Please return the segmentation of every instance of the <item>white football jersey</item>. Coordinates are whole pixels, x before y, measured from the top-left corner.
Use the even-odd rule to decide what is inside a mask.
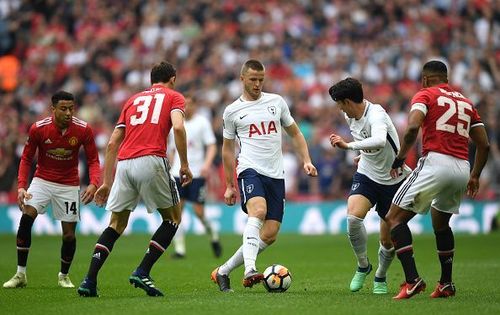
[[[190,119],[185,121],[185,126],[187,141],[187,154],[189,166],[194,178],[201,177],[201,169],[205,160],[205,147],[216,143],[216,141],[211,124],[203,115],[195,114]],[[171,171],[173,176],[179,177],[180,163],[179,155],[176,153],[173,160]],[[172,132],[170,132],[168,149],[169,148],[175,149],[175,143],[172,130]]]
[[[246,169],[252,168],[260,174],[273,178],[281,179],[284,178],[284,171],[282,151],[282,126],[287,127],[293,124],[294,120],[291,115],[288,106],[285,101],[280,95],[262,92],[260,99],[253,101],[246,101],[241,97],[225,108],[223,116],[224,123],[223,128],[223,137],[227,139],[233,139],[238,138],[240,147],[240,151],[238,157],[237,173],[239,174]]]
[[[391,185],[398,183],[410,173],[411,169],[405,165],[403,173],[398,178],[392,178],[390,175],[391,166],[400,148],[400,144],[398,134],[389,116],[383,108],[383,107],[377,104],[373,104],[364,99],[366,106],[364,114],[359,120],[345,116],[355,142],[349,142],[349,148],[356,150],[360,150],[361,156],[357,171],[365,175],[372,180],[380,184]]]

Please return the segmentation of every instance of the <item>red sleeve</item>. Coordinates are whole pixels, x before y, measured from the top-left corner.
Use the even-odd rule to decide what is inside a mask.
[[[477,125],[482,125],[483,123],[476,108],[474,106],[473,108],[473,112],[472,112],[470,125],[471,127]]]
[[[171,110],[178,109],[180,109],[183,113],[185,109],[185,99],[183,95],[179,93],[173,93],[172,96]]]
[[[130,103],[130,98],[124,105],[121,112],[117,122],[116,127],[120,127],[124,128],[126,125],[126,118],[125,114],[127,109],[128,108]]]
[[[89,170],[90,184],[94,184],[97,188],[100,182],[100,166],[98,154],[92,129],[88,125],[85,131],[85,141],[83,144],[87,159],[87,162]]]
[[[414,95],[411,101],[410,106],[413,106],[413,104],[418,103],[424,104],[427,108],[429,108],[431,96],[428,90],[422,89]]]
[[[39,139],[37,131],[37,128],[34,123],[30,128],[28,137],[25,144],[20,163],[18,174],[18,189],[22,188],[27,189],[28,187],[29,174],[30,174],[34,157],[39,143]]]

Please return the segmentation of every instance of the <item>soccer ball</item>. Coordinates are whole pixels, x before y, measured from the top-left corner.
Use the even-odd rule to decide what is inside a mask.
[[[291,274],[287,268],[281,265],[277,264],[273,264],[265,269],[264,274],[263,272],[264,277],[263,284],[267,291],[273,293],[280,292],[284,292],[290,287],[292,280]]]

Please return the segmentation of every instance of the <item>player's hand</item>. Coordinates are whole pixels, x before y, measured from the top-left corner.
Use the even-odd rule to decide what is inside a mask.
[[[361,155],[359,155],[353,158],[353,162],[354,166],[355,166],[357,167],[361,158]]]
[[[338,147],[342,149],[348,149],[348,145],[347,144],[343,139],[343,138],[338,135],[332,133],[329,138],[331,143],[332,147]]]
[[[181,166],[179,173],[180,177],[179,177],[181,182],[181,186],[184,187],[190,184],[192,181],[193,176],[188,166],[184,166],[184,167]]]
[[[466,192],[467,196],[468,196],[473,199],[476,197],[479,187],[479,178],[473,177],[471,177],[467,185],[467,189]]]
[[[18,188],[18,197],[17,199],[18,205],[21,211],[24,210],[25,202],[25,200],[28,200],[32,198],[32,195],[27,192],[24,188],[20,188],[19,190]]]
[[[307,175],[312,177],[316,177],[318,174],[316,167],[311,163],[304,163],[303,167],[305,172]]]
[[[400,176],[402,173],[405,160],[405,158],[400,158],[396,157],[391,167],[391,169],[390,174],[392,178],[396,178]]]
[[[81,195],[81,200],[83,204],[87,204],[91,202],[93,200],[95,192],[96,192],[97,188],[94,184],[90,184]]]
[[[101,207],[104,206],[107,201],[110,192],[110,188],[108,185],[102,184],[97,190],[94,195],[94,200],[96,204],[97,205]]]
[[[235,204],[236,202],[236,192],[237,194],[235,187],[227,187],[225,192],[224,195],[224,200],[226,204],[231,206]]]

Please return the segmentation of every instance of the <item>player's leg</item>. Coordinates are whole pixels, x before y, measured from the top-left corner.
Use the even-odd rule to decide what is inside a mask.
[[[94,248],[89,269],[85,278],[78,289],[79,296],[92,297],[97,297],[97,278],[100,270],[113,248],[115,243],[126,228],[131,211],[129,210],[125,210],[120,212],[112,212],[109,225],[100,236]]]
[[[236,251],[226,262],[212,271],[211,276],[212,281],[218,284],[221,291],[226,292],[233,292],[230,286],[229,274],[244,263],[243,252],[243,244]],[[271,241],[267,235],[271,234],[269,230],[267,222],[271,222],[268,220],[266,220],[261,231],[261,238],[259,241],[259,254],[266,248],[275,240]],[[270,243],[268,244],[262,240],[262,237],[266,238]]]
[[[390,237],[390,230],[388,224],[384,220],[380,220],[380,244],[378,252],[378,267],[375,273],[374,285],[373,288],[373,293],[378,294],[384,294],[388,293],[386,277],[388,269],[394,258],[395,254],[395,250]]]
[[[33,224],[38,214],[43,214],[46,212],[46,208],[50,202],[52,193],[51,191],[50,182],[45,181],[35,177],[28,189],[28,193],[31,195],[31,199],[25,199],[25,205],[23,209],[16,239],[18,260],[17,272],[10,280],[3,284],[3,288],[10,288],[25,287],[27,284],[26,269],[28,256],[31,244],[31,232]]]
[[[54,219],[61,221],[62,233],[61,258],[61,268],[58,277],[58,285],[64,288],[72,288],[74,287],[68,275],[69,271],[76,249],[76,239],[75,234],[77,223],[80,218],[80,192],[79,187],[71,186],[59,186],[53,188],[53,194],[51,200]]]
[[[433,228],[435,235],[438,255],[441,267],[441,277],[434,291],[431,295],[432,298],[444,298],[454,296],[456,291],[452,279],[452,269],[454,257],[454,236],[449,224],[452,214],[458,214],[461,200],[467,186],[469,179],[469,166],[467,161],[447,156],[441,156],[439,157],[448,161],[442,165],[447,165],[446,171],[441,177],[443,182],[443,186],[440,192],[433,201],[431,211]]]
[[[19,225],[16,239],[17,249],[17,270],[15,275],[9,280],[3,284],[3,288],[12,288],[25,287],[27,284],[26,269],[28,256],[31,244],[31,232],[33,224],[37,216],[37,212],[35,208],[25,204]]]
[[[376,202],[376,212],[378,213],[380,220],[380,244],[378,252],[378,267],[375,274],[373,289],[373,293],[378,294],[384,294],[388,293],[387,282],[386,280],[387,276],[387,271],[395,256],[395,250],[391,238],[389,225],[385,221],[385,217],[392,203],[392,199],[403,182],[391,185],[375,184],[377,197]]]
[[[253,277],[259,274],[256,265],[256,260],[259,249],[260,234],[267,211],[267,205],[266,201],[263,197],[257,196],[247,200],[246,206],[248,214],[248,219],[243,234],[243,254],[245,269],[244,274],[245,279],[255,278]]]
[[[194,178],[190,186],[190,199],[193,203],[193,209],[197,217],[201,222],[210,238],[211,244],[212,249],[214,254],[218,259],[222,254],[222,247],[220,243],[219,236],[217,232],[213,227],[211,223],[205,216],[204,206],[206,199],[206,181],[204,177]]]
[[[449,225],[449,221],[452,215],[453,214],[440,211],[434,208],[431,208],[432,222],[436,240],[437,252],[441,267],[441,277],[435,290],[431,295],[431,297],[447,297],[455,295],[455,287],[452,281],[452,272],[454,253],[454,235]]]
[[[67,222],[61,221],[62,232],[61,261],[61,267],[60,271],[58,275],[58,283],[60,287],[67,288],[73,288],[74,286],[70,279],[68,275],[69,271],[76,249],[76,239],[75,234],[77,223],[75,222]]]
[[[397,299],[408,298],[424,290],[425,288],[425,284],[418,274],[414,258],[413,256],[412,235],[407,223],[412,218],[417,214],[413,212],[405,210],[394,204],[393,203],[386,217],[386,221],[391,230],[391,238],[394,245],[396,254],[402,265],[405,275],[406,282],[402,284],[401,293],[394,297]]]
[[[138,180],[137,187],[149,213],[157,209],[162,217],[162,222],[150,240],[148,248],[141,262],[129,278],[130,283],[142,289],[150,296],[163,296],[163,293],[155,287],[154,282],[150,276],[150,272],[153,266],[169,246],[177,231],[182,217],[182,209],[179,203],[179,195],[175,180],[170,174],[169,165],[166,159],[153,156],[146,156],[139,161],[138,165],[138,171],[134,174]],[[143,167],[153,170],[151,174],[144,174]],[[157,172],[158,167],[163,167],[164,172]]]
[[[211,222],[205,217],[204,208],[204,203],[199,203],[197,202],[192,204],[194,212],[204,227],[211,240],[211,244],[214,255],[218,258],[222,255],[222,246],[221,246],[218,232],[213,228]]]
[[[174,240],[173,238],[174,252],[172,258],[178,259],[180,258],[184,258],[186,254],[185,232],[184,228],[180,225],[175,235]],[[181,193],[181,198],[179,204],[181,209],[184,209],[185,201],[182,197]]]
[[[348,197],[347,224],[348,238],[357,260],[357,269],[350,283],[350,290],[354,292],[359,291],[363,286],[367,275],[371,272],[372,268],[367,256],[367,232],[364,223],[364,219],[367,213],[372,206],[372,204],[368,198],[359,194],[355,194]]]
[[[256,191],[266,198],[256,197],[249,199],[246,205],[250,219],[255,218],[261,219],[263,214],[265,218],[264,228],[260,227],[260,231],[258,235],[249,234],[245,235],[243,251],[245,260],[245,276],[243,282],[244,287],[251,287],[255,284],[263,280],[263,274],[258,272],[254,261],[250,261],[250,264],[247,264],[247,257],[245,257],[245,245],[251,245],[253,251],[257,250],[256,255],[261,247],[259,242],[269,245],[275,241],[280,228],[284,213],[285,187],[283,179],[275,179],[264,176],[258,176],[264,191]],[[252,244],[250,237],[257,237],[258,244]],[[249,191],[247,184],[244,191]]]
[[[169,208],[158,210],[163,220],[161,224],[151,238],[147,251],[139,265],[129,278],[130,283],[142,289],[150,296],[163,296],[163,293],[155,287],[154,282],[150,275],[151,269],[168,247],[175,235],[181,220],[182,210],[179,204],[177,204]]]
[[[405,275],[405,281],[401,286],[400,292],[393,298],[398,299],[407,299],[425,290],[426,286],[425,282],[419,276],[413,255],[412,235],[407,223],[418,213],[423,214],[427,213],[430,207],[432,201],[443,185],[442,180],[442,172],[448,172],[447,167],[442,167],[443,163],[438,161],[435,164],[435,157],[430,153],[426,156],[421,158],[416,167],[408,177],[403,182],[395,194],[388,213],[385,218],[391,230],[391,239],[395,248],[396,254],[402,265]]]

